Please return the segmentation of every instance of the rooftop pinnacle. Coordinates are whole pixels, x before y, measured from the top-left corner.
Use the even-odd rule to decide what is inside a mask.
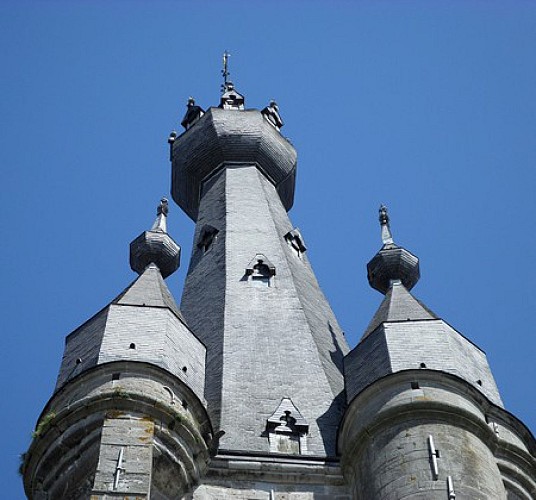
[[[157,210],[157,217],[151,229],[142,233],[134,240],[130,243],[130,265],[133,270],[141,275],[150,264],[155,264],[159,269],[164,278],[172,274],[180,266],[180,247],[167,233],[168,199],[162,198]]]
[[[395,244],[391,232],[389,215],[385,206],[381,205],[379,211],[379,217],[383,245],[380,250],[367,265],[368,279],[370,286],[384,294],[388,292],[394,282],[399,281],[409,290],[416,284],[420,277],[419,264],[419,259],[414,255],[405,249]]]
[[[167,217],[169,210],[168,201],[164,196],[157,208],[157,217],[150,231],[156,231],[160,232],[167,233]]]
[[[384,246],[389,245],[394,245],[394,243],[391,232],[389,222],[389,217],[386,206],[382,204],[379,210],[379,219],[381,227],[382,233],[382,241]]]

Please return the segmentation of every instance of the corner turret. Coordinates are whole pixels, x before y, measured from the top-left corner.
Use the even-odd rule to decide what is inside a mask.
[[[507,498],[507,492],[535,490],[530,475],[534,467],[535,440],[523,424],[505,410],[484,352],[413,296],[409,291],[419,279],[419,265],[417,257],[393,242],[386,208],[382,205],[380,212],[383,247],[367,266],[370,285],[386,295],[358,345],[344,358],[345,387],[348,406],[340,428],[338,442],[343,472],[352,489],[353,498],[359,500],[401,498],[439,498],[445,494],[474,499]]]
[[[55,393],[41,415],[23,465],[26,493],[29,499],[58,498],[91,498],[96,500],[119,496],[133,498],[174,498],[189,491],[199,480],[207,467],[213,432],[204,403],[205,347],[189,329],[163,279],[178,268],[180,248],[166,233],[167,200],[162,199],[154,225],[131,243],[130,262],[139,277],[107,306],[67,336]]]

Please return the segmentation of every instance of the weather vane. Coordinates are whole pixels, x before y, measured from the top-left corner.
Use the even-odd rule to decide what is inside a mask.
[[[230,74],[228,70],[228,59],[230,55],[226,49],[223,55],[223,69],[221,72],[224,79],[224,82],[222,86],[222,92],[226,92],[228,85],[228,77]]]

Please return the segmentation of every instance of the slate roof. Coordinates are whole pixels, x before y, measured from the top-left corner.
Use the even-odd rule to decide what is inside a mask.
[[[269,442],[263,434],[268,420],[283,398],[290,399],[310,426],[307,442],[307,455],[336,456],[336,435],[344,401],[343,358],[349,349],[335,317],[319,287],[306,254],[298,254],[285,237],[293,228],[278,192],[270,180],[252,163],[221,171],[206,184],[201,199],[191,262],[182,297],[181,309],[190,326],[207,347],[206,391],[207,407],[214,428],[226,431],[220,442],[220,449],[236,451],[269,452]],[[248,271],[252,258],[261,253],[273,267],[273,272],[259,285]],[[218,230],[218,239],[207,252],[197,246],[206,224]]]
[[[111,302],[113,304],[139,306],[160,307],[168,307],[186,326],[186,322],[167,286],[158,268],[155,264],[150,264],[142,274],[117,297]]]
[[[60,388],[73,378],[87,370],[101,364],[116,361],[137,361],[150,363],[165,369],[182,380],[202,399],[204,387],[206,349],[203,344],[189,329],[157,266],[151,263],[139,277],[104,308],[67,337],[66,344],[56,388]]]
[[[404,370],[424,368],[453,374],[464,380],[480,391],[496,404],[502,407],[502,401],[484,352],[449,325],[411,294],[400,280],[394,280],[359,343],[345,358],[345,380],[348,403],[366,387],[375,381],[389,374]]]
[[[434,313],[426,306],[412,295],[400,281],[395,281],[386,294],[384,299],[369,324],[362,338],[364,339],[384,322],[391,322],[415,320],[438,319],[438,316]]]

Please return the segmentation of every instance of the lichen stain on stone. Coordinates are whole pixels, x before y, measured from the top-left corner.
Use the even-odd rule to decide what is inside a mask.
[[[119,418],[125,415],[125,413],[121,411],[117,410],[111,410],[106,413],[106,418]]]
[[[476,476],[478,472],[479,468],[479,459],[478,455],[475,451],[471,443],[468,435],[465,433],[463,434],[462,449],[462,456],[464,460],[464,467],[468,474]]]
[[[153,437],[154,433],[154,424],[153,420],[147,417],[143,417],[140,421],[143,427],[143,431],[146,435],[139,438],[139,442],[147,443],[151,441]]]

